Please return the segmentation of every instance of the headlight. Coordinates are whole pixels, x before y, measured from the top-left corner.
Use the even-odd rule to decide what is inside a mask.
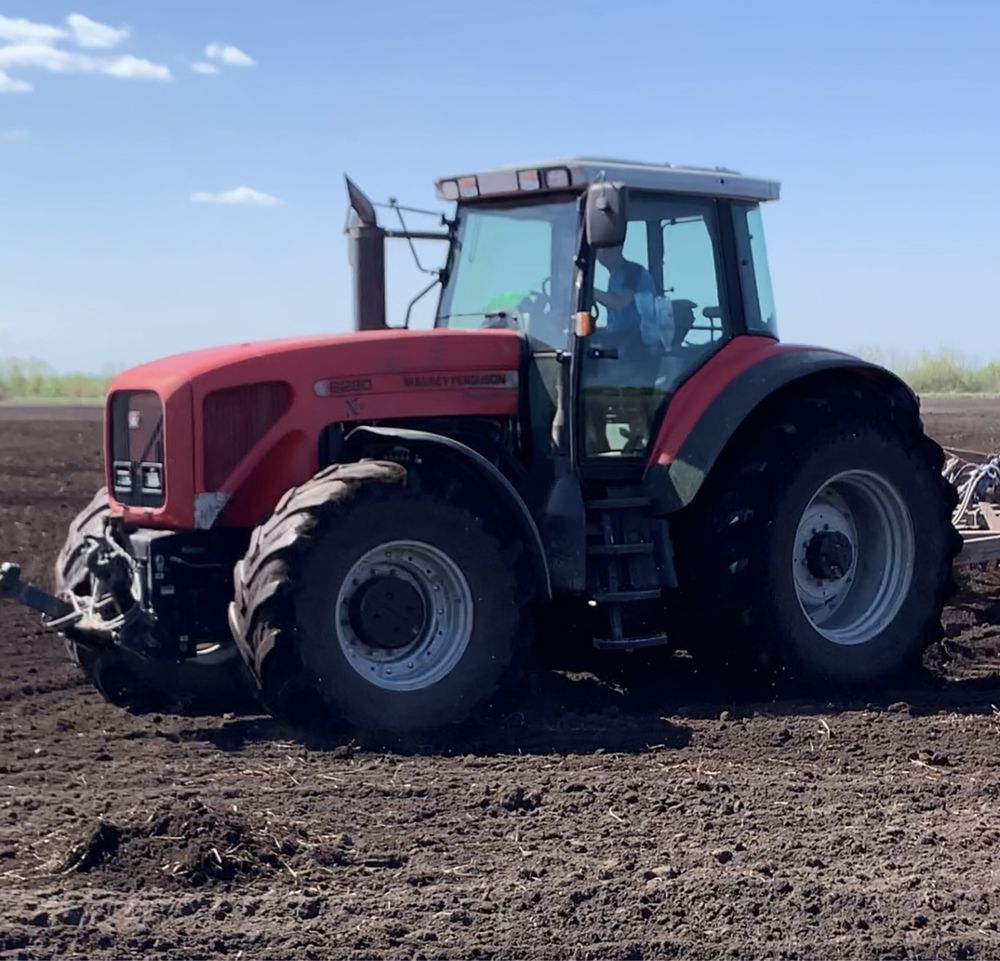
[[[113,465],[113,482],[115,491],[124,493],[131,492],[133,483],[131,462],[126,462],[116,461]]]
[[[159,494],[163,492],[163,466],[159,463],[142,463],[139,469],[141,489],[144,493]]]

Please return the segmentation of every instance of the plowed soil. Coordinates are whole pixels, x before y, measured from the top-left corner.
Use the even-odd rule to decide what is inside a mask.
[[[867,703],[834,701],[728,702],[682,658],[648,670],[610,661],[603,672],[536,670],[526,691],[490,730],[473,729],[461,746],[388,753],[345,744],[302,744],[265,717],[133,716],[104,703],[70,664],[58,639],[41,632],[36,618],[5,602],[0,608],[0,957],[427,957],[638,958],[661,957],[997,957],[1000,951],[1000,710],[1000,576],[980,572],[966,581],[947,617],[947,639],[929,653],[925,677]],[[99,425],[84,412],[53,411],[29,420],[0,411],[0,558],[19,561],[26,575],[44,583],[68,522],[99,485]],[[1000,447],[1000,402],[928,404],[929,428],[940,440],[976,450]]]

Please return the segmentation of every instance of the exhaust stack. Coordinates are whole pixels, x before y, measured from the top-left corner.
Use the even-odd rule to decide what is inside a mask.
[[[349,259],[353,274],[354,300],[354,329],[358,331],[386,329],[385,239],[387,235],[385,230],[378,226],[376,212],[371,201],[350,178],[345,177],[348,196],[353,214],[348,232]]]

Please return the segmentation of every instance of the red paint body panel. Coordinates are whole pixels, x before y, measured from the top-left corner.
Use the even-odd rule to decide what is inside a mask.
[[[310,478],[318,468],[318,437],[330,423],[434,416],[517,415],[518,405],[517,377],[523,345],[520,336],[511,330],[372,331],[237,345],[181,354],[131,369],[114,379],[109,390],[155,390],[164,402],[165,504],[159,508],[136,508],[110,502],[129,524],[151,527],[193,529],[195,495],[207,492],[203,482],[206,445],[210,445],[202,414],[205,397],[214,390],[282,380],[292,388],[291,405],[232,471],[220,490],[233,496],[218,522],[222,526],[252,527],[268,514],[285,490]]]
[[[710,406],[730,383],[759,363],[778,355],[813,350],[806,346],[780,343],[767,337],[755,336],[741,336],[733,339],[715,354],[680,387],[671,399],[656,439],[652,447],[648,465],[668,466],[676,457],[683,444]]]

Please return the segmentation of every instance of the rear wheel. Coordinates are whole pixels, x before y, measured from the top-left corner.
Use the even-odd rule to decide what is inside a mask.
[[[701,493],[675,525],[685,633],[702,660],[727,670],[732,678],[802,680],[818,691],[870,688],[899,679],[919,665],[924,649],[941,636],[941,614],[952,584],[951,565],[961,543],[950,522],[956,495],[940,475],[941,449],[924,436],[916,419],[894,411],[877,397],[855,395],[846,391],[827,396],[799,396],[749,427],[716,466]]]
[[[184,714],[218,713],[249,706],[252,702],[238,653],[231,638],[208,639],[198,644],[198,654],[190,659],[175,661],[145,659],[122,648],[110,646],[104,651],[80,643],[70,628],[64,635],[68,653],[103,697],[110,702],[138,713],[153,711]],[[56,593],[64,597],[86,597],[92,593],[91,576],[85,563],[88,536],[99,536],[109,515],[107,492],[103,487],[71,524],[66,541],[55,563]]]
[[[301,727],[322,727],[340,718],[365,731],[394,734],[427,731],[459,723],[487,701],[510,673],[525,639],[523,605],[504,535],[486,528],[477,513],[426,488],[407,485],[407,471],[393,462],[366,461],[330,467],[283,498],[271,518],[254,533],[248,554],[236,569],[236,596],[230,617],[240,648],[260,686],[262,700],[275,715]]]

